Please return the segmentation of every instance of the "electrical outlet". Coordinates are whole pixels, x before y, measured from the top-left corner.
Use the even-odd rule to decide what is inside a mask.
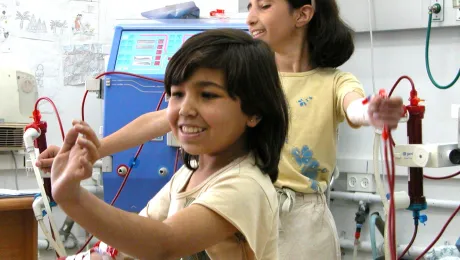
[[[444,4],[444,0],[431,0],[431,6],[436,5],[434,4],[439,4],[440,8],[440,11],[437,13],[436,14],[433,10],[432,17],[432,22],[443,22],[444,20],[444,10],[445,6]]]
[[[357,173],[347,173],[347,191],[366,192],[372,193],[376,192],[374,179],[373,175],[369,174]]]

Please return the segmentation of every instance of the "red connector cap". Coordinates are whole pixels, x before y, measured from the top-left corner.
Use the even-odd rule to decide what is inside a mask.
[[[355,239],[360,239],[360,232],[355,232]]]
[[[215,16],[224,15],[225,11],[224,9],[216,9],[215,11],[211,11],[210,14],[210,16]]]
[[[32,114],[32,116],[30,118],[34,119],[32,120],[34,121],[26,126],[24,131],[25,131],[30,128],[33,128],[37,130],[38,131],[40,131],[40,126],[41,114],[39,110],[37,109],[35,109]]]
[[[418,106],[419,102],[423,101],[425,101],[419,98],[416,90],[411,90],[410,95],[409,102],[410,100],[410,106]]]

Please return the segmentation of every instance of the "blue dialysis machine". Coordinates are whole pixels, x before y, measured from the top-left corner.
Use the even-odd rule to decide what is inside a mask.
[[[208,19],[184,20],[149,21],[149,24],[116,26],[107,71],[126,72],[163,80],[166,67],[169,60],[185,41],[193,35],[208,29],[221,28],[235,28],[247,31],[247,27],[243,22],[224,21]],[[144,144],[143,149],[137,160],[133,162],[137,147],[112,155],[112,172],[103,172],[104,198],[105,202],[110,203],[113,199],[122,183],[128,167],[134,165],[126,184],[114,206],[127,211],[138,212],[144,208],[147,203],[170,179],[174,173],[174,164],[178,147],[177,143],[170,132],[166,135],[159,137]],[[126,75],[111,74],[106,76],[104,82],[103,133],[104,137],[115,132],[139,116],[145,113],[155,111],[164,90],[164,84]],[[166,108],[168,104],[164,100],[160,109]]]

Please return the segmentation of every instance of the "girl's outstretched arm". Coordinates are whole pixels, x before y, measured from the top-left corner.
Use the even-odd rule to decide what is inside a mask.
[[[155,220],[124,211],[111,206],[98,198],[80,186],[80,181],[91,177],[93,162],[99,158],[99,149],[100,143],[87,138],[92,135],[84,127],[74,126],[67,134],[62,147],[57,155],[51,171],[51,177],[53,197],[63,211],[91,234],[124,253],[140,259],[176,259],[181,256],[198,252],[215,244],[236,233],[237,229],[228,221],[207,207],[193,204],[185,209],[178,212],[164,221]]]
[[[78,201],[74,203],[60,203],[60,207],[74,220],[91,234],[124,253],[140,259],[175,259],[185,255],[191,255],[211,246],[236,233],[237,229],[230,223],[218,214],[204,206],[193,204],[185,209],[180,211],[163,222],[139,216],[133,213],[126,212],[105,203],[92,194],[82,189]]]
[[[392,97],[387,99],[377,96],[372,97],[369,101],[368,107],[362,104],[363,97],[358,92],[350,92],[345,95],[343,103],[343,108],[350,123],[355,126],[368,125],[372,125],[376,127],[382,127],[385,123],[391,129],[396,128],[403,113],[403,103],[401,97]]]

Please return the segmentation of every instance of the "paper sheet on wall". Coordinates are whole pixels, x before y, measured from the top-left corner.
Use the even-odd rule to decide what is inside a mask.
[[[11,46],[10,33],[11,29],[10,28],[11,22],[13,15],[14,10],[13,1],[9,0],[0,0],[0,53],[10,52],[11,51],[10,44]]]
[[[84,84],[87,77],[92,76],[96,76],[104,71],[104,55],[102,52],[102,44],[84,44],[80,45],[68,45],[63,47],[63,68],[64,86],[76,86]]]
[[[93,42],[98,39],[99,11],[99,3],[94,1],[72,1],[69,3],[71,12],[70,14],[72,20],[71,22],[72,28],[72,42]]]
[[[68,44],[76,42],[93,42],[97,40],[98,36],[99,3],[94,1],[79,1],[57,0],[22,0],[16,7],[14,32],[18,37],[46,41],[57,41]]]

